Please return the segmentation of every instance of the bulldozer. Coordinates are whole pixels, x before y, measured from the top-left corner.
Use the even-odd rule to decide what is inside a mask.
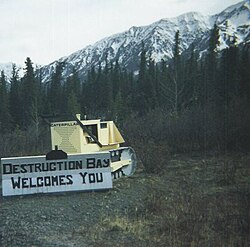
[[[44,118],[49,125],[51,134],[51,151],[45,155],[33,156],[1,158],[2,182],[2,192],[3,196],[10,196],[43,193],[63,192],[72,191],[87,191],[104,190],[112,188],[114,180],[124,176],[130,176],[134,174],[137,163],[136,155],[134,151],[131,147],[122,147],[124,140],[121,134],[113,121],[101,121],[101,119],[89,120],[82,120],[80,114],[73,115],[73,120],[50,122],[48,119]]]
[[[135,151],[130,147],[121,147],[121,144],[125,143],[124,139],[113,121],[101,121],[101,119],[91,120],[81,120],[81,115],[79,114],[73,115],[74,121],[54,122],[50,123],[51,137],[51,149],[57,148],[69,154],[83,153],[96,153],[104,151],[109,151],[110,155],[112,178],[116,179],[122,176],[131,176],[135,172],[137,163]]]

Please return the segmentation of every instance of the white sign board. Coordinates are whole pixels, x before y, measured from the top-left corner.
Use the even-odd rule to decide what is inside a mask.
[[[3,196],[23,195],[28,194],[73,191],[96,190],[112,188],[112,181],[110,163],[110,156],[109,152],[101,152],[103,153],[85,154],[76,154],[68,155],[67,159],[51,160],[46,160],[46,156],[15,157],[11,158],[1,158],[2,178],[2,190]]]

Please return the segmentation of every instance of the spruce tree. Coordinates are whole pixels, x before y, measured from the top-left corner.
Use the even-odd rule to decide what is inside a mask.
[[[178,29],[175,35],[175,41],[174,52],[173,63],[174,61],[173,78],[174,87],[175,97],[175,101],[174,110],[176,114],[178,114],[180,102],[180,94],[181,94],[183,89],[181,84],[180,71],[181,73],[180,62],[180,36],[179,31]]]
[[[31,59],[28,56],[25,62],[25,66],[24,70],[25,70],[24,76],[22,79],[22,89],[23,109],[23,119],[24,127],[28,127],[29,125],[38,124],[39,110],[38,98],[39,90],[38,83],[35,77],[33,66]]]
[[[135,90],[135,84],[133,72],[129,72],[125,69],[123,70],[121,70],[120,79],[120,90],[121,91],[117,92],[121,94],[121,100],[123,104],[123,108],[124,114],[128,114],[131,110],[133,105],[134,94]]]
[[[63,99],[63,93],[62,74],[64,66],[64,63],[58,62],[55,69],[54,73],[52,75],[50,86],[48,92],[48,100],[50,104],[51,113],[56,114],[60,114],[64,112],[65,110],[65,103],[64,105],[65,99]]]
[[[180,33],[178,29],[175,34],[175,38],[174,51],[174,56],[173,56],[175,67],[178,68],[180,61]]]
[[[209,45],[209,46],[208,52],[206,60],[205,86],[204,91],[205,89],[205,94],[204,96],[206,100],[206,102],[209,102],[216,103],[216,99],[218,96],[217,72],[217,53],[217,48],[219,44],[219,29],[217,25],[215,24],[210,34]]]
[[[148,105],[146,92],[147,90],[147,79],[148,81],[147,74],[147,67],[146,52],[143,41],[142,43],[142,50],[140,56],[140,61],[139,72],[136,90],[135,91],[134,106],[136,111],[140,113],[145,113],[145,111],[147,111],[149,107]]]
[[[198,59],[194,51],[194,47],[192,46],[191,45],[191,50],[190,57],[186,60],[185,65],[183,69],[185,71],[181,72],[184,73],[183,80],[184,88],[183,92],[181,96],[182,100],[182,106],[185,108],[190,106],[193,104],[197,104],[199,95],[198,94],[199,83],[198,76],[199,74],[197,61]]]
[[[78,77],[78,75],[74,67],[72,73],[69,77],[68,77],[64,86],[63,87],[62,93],[61,97],[64,98],[65,107],[69,113],[74,112],[75,112],[75,109],[78,109],[78,113],[80,113],[81,86],[80,81]],[[70,109],[70,106],[74,107],[72,108],[74,109]],[[77,107],[74,106],[78,105],[77,106]]]
[[[111,113],[114,100],[114,89],[113,91],[114,80],[112,74],[113,76],[113,65],[111,62],[109,66],[107,62],[106,65],[104,69],[103,77],[104,79],[102,83],[103,87],[103,93],[102,97],[104,98],[104,103],[103,103],[105,111]]]
[[[165,60],[162,60],[160,64],[160,68],[159,83],[159,91],[158,96],[159,106],[160,104],[161,108],[165,108],[170,109],[172,106],[172,101],[170,97],[171,94],[168,92],[170,91],[169,84],[169,77],[168,73],[167,64]],[[171,105],[171,107],[168,106]]]
[[[7,83],[4,71],[1,71],[0,84],[0,97],[1,101],[0,108],[0,132],[3,132],[1,133],[8,131],[10,127],[10,119],[9,106],[9,102],[7,88]]]
[[[94,109],[95,103],[93,106],[93,102],[95,101],[97,102],[96,94],[94,89],[97,78],[97,74],[94,66],[93,65],[89,71],[88,70],[87,78],[85,82],[82,86],[81,101],[81,109],[82,109],[84,114],[86,115],[90,115],[90,114]]]
[[[22,107],[21,88],[19,75],[19,71],[14,63],[12,66],[12,74],[10,80],[10,92],[9,96],[10,104],[10,114],[12,118],[13,124],[13,126],[17,126],[21,127],[23,118],[22,117],[22,111],[23,111]]]
[[[182,73],[181,66],[180,45],[180,37],[179,30],[177,30],[175,35],[175,39],[173,51],[173,59],[169,69],[169,84],[167,85],[166,86],[168,90],[169,102],[173,112],[174,112],[177,116],[179,111],[181,103],[181,93],[182,95],[184,89],[184,85],[181,76],[181,71]]]
[[[121,81],[121,71],[120,66],[118,62],[118,60],[116,60],[114,67],[111,72],[111,74],[112,72],[111,77],[113,92],[113,99],[114,101],[117,95],[120,91],[122,82]]]
[[[80,113],[80,106],[79,101],[77,97],[74,92],[75,91],[70,91],[69,95],[67,97],[67,102],[66,113],[71,114],[71,115],[74,114],[74,115]]]
[[[156,107],[157,105],[157,96],[158,86],[157,67],[154,61],[150,59],[148,69],[147,75],[148,74],[145,87],[145,95],[146,95],[149,108],[152,109]]]
[[[71,78],[72,84],[72,90],[76,96],[77,97],[77,101],[79,101],[81,93],[81,84],[80,80],[78,76],[78,74],[75,68],[76,67],[73,67],[72,72]]]
[[[249,98],[250,92],[250,52],[250,48],[249,44],[245,44],[241,52],[240,61],[239,60],[240,66],[239,64],[240,72],[239,93],[240,97],[246,100],[250,106],[250,96]]]
[[[119,91],[116,95],[115,99],[112,106],[112,119],[117,122],[118,122],[122,121],[123,117],[125,114],[125,107],[126,107],[124,103],[125,103],[122,99],[121,92]]]

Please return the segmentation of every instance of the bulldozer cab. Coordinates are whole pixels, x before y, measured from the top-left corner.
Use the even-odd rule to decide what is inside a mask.
[[[51,138],[52,150],[56,147],[68,153],[88,153],[108,150],[115,149],[119,148],[121,143],[124,143],[124,140],[116,126],[113,121],[101,121],[100,119],[92,120],[81,120],[80,114],[77,114],[74,121],[52,122],[50,127],[51,133]]]

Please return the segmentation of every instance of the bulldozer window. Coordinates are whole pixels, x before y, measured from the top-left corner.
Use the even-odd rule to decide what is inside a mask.
[[[100,128],[102,129],[107,128],[107,123],[100,123]]]
[[[86,127],[92,134],[93,135],[98,139],[98,135],[97,124],[93,124],[95,125],[86,125]],[[91,143],[93,143],[95,141],[91,138],[89,139],[93,141],[88,141]]]

